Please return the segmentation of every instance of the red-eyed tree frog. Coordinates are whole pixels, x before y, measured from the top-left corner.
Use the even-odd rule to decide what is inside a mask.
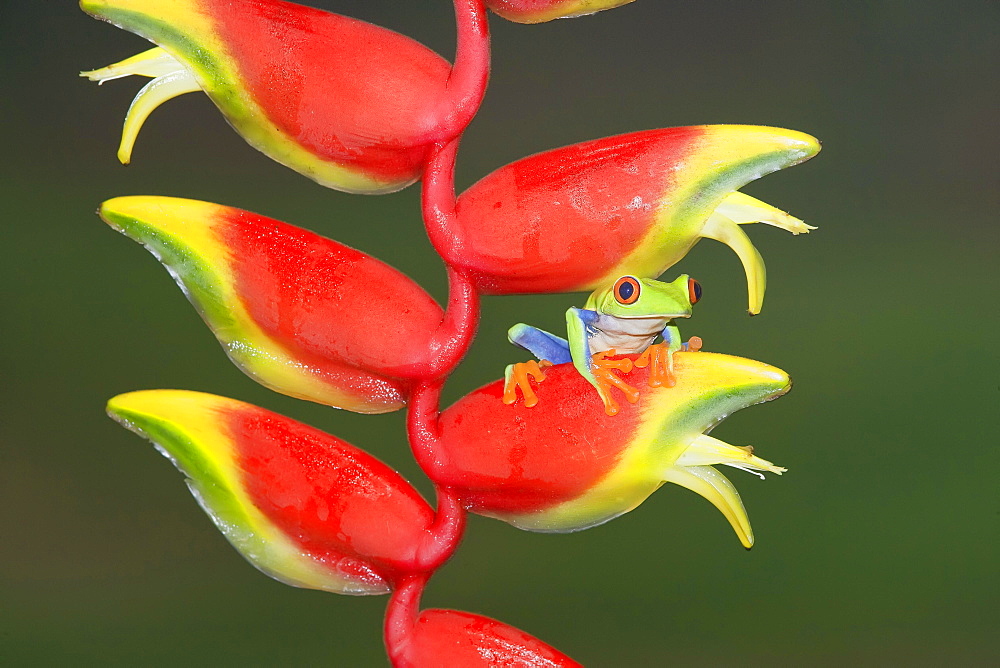
[[[507,336],[511,342],[528,350],[540,360],[508,365],[505,374],[504,403],[511,404],[516,401],[518,387],[524,396],[525,406],[532,407],[538,402],[528,377],[543,381],[545,367],[570,362],[598,391],[608,415],[615,415],[620,409],[611,395],[611,389],[616,386],[632,404],[638,399],[639,393],[611,371],[617,369],[627,373],[634,362],[630,358],[608,359],[617,355],[641,354],[634,364],[641,368],[651,364],[649,384],[674,386],[672,354],[678,350],[699,350],[702,342],[697,336],[683,345],[674,318],[690,318],[692,307],[701,297],[701,285],[685,274],[670,283],[628,276],[620,277],[612,287],[598,290],[591,294],[583,309],[571,308],[566,312],[567,340],[526,324],[517,324],[510,328]],[[657,336],[663,336],[662,344],[652,345]]]

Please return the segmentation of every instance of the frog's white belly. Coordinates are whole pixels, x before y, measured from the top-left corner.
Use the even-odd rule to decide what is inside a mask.
[[[591,326],[592,330],[588,338],[589,347],[591,354],[613,349],[619,354],[631,354],[640,353],[646,350],[667,324],[667,319],[654,317],[648,318],[620,318],[605,314],[600,314],[596,322]]]

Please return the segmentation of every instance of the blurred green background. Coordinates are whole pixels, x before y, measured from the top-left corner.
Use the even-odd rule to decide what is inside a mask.
[[[528,27],[493,18],[494,71],[487,98],[462,147],[459,188],[507,162],[544,149],[636,129],[706,123],[766,124],[804,130],[824,140],[824,153],[805,165],[764,178],[745,190],[821,228],[800,238],[763,225],[746,228],[767,261],[770,283],[762,316],[746,318],[743,271],[730,249],[706,240],[669,274],[692,273],[705,286],[705,298],[682,332],[703,336],[708,349],[760,359],[788,370],[797,383],[789,397],[733,415],[714,433],[790,469],[764,482],[734,470],[728,473],[745,499],[759,543],[745,552],[720,513],[681,487],[665,486],[636,511],[607,525],[574,535],[536,535],[474,516],[462,549],[431,583],[424,603],[484,613],[523,628],[591,666],[733,665],[997,665],[1000,517],[998,438],[997,118],[998,6],[995,2],[908,0],[824,3],[640,2],[592,17]],[[359,416],[282,397],[261,388],[234,368],[162,267],[136,244],[108,229],[93,213],[100,201],[120,194],[157,194],[199,198],[253,210],[329,235],[398,266],[443,299],[444,274],[419,224],[417,188],[384,197],[350,196],[326,190],[261,156],[235,135],[203,94],[172,100],[150,117],[127,169],[114,160],[121,122],[139,81],[115,81],[99,88],[76,75],[146,49],[144,40],[88,18],[72,2],[5,2],[0,9],[2,169],[2,349],[0,353],[0,662],[9,665],[385,665],[379,629],[385,599],[340,597],[278,585],[245,563],[197,508],[176,471],[147,444],[105,418],[102,403],[113,394],[141,388],[189,388],[245,399],[326,429],[378,455],[430,493],[402,438],[402,415]],[[448,386],[449,400],[499,376],[507,363],[525,358],[505,340],[506,327],[519,320],[559,331],[565,309],[584,295],[487,298],[477,344]],[[451,57],[454,31],[449,2],[318,1],[314,4],[403,31]]]

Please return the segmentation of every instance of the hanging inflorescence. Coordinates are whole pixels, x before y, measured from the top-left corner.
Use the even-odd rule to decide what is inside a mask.
[[[428,236],[447,267],[450,299],[443,310],[417,283],[375,258],[309,231],[229,206],[167,197],[121,197],[104,202],[99,213],[109,225],[145,246],[169,270],[237,366],[261,384],[287,395],[366,414],[406,409],[410,449],[437,492],[435,510],[395,471],[357,447],[291,419],[230,398],[188,391],[154,390],[118,395],[107,404],[112,418],[155,443],[184,474],[199,503],[237,550],[264,573],[291,585],[348,594],[391,594],[385,625],[386,650],[395,666],[579,665],[555,649],[508,625],[472,613],[419,609],[427,579],[456,551],[470,511],[536,532],[576,531],[606,522],[636,507],[666,480],[689,488],[719,507],[746,548],[754,543],[749,521],[736,489],[713,465],[780,474],[784,469],[706,433],[735,410],[780,396],[791,386],[784,371],[747,359],[700,351],[701,339],[682,340],[675,320],[690,317],[702,287],[687,275],[666,283],[655,280],[706,236],[731,246],[745,267],[750,314],[760,311],[765,289],[764,263],[740,225],[762,221],[799,235],[811,226],[737,190],[758,177],[809,159],[820,149],[816,139],[798,132],[757,126],[699,126],[642,131],[554,149],[501,167],[456,197],[453,177],[458,143],[485,94],[490,59],[487,8],[512,21],[532,23],[610,9],[630,0],[454,0],[458,38],[454,65],[408,37],[362,21],[278,0],[81,0],[85,12],[148,38],[156,48],[83,76],[99,82],[131,75],[149,78],[128,111],[118,158],[127,163],[144,119],[161,103],[183,93],[204,91],[251,146],[324,186],[364,195],[393,192],[421,180],[423,218]],[[510,339],[536,356],[440,413],[440,389],[472,343],[479,317],[479,295],[593,291],[585,306],[568,310],[566,338],[525,325],[511,327]]]

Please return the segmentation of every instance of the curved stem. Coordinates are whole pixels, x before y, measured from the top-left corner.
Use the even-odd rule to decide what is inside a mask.
[[[429,373],[431,377],[441,377],[449,373],[457,366],[468,350],[475,336],[479,321],[479,295],[474,285],[465,273],[448,265],[449,287],[449,301],[444,318],[432,340],[432,344],[435,354],[430,366]]]
[[[427,572],[406,577],[398,583],[388,603],[384,622],[384,641],[390,660],[395,668],[405,668],[411,665],[407,658],[410,635],[419,613],[420,600],[426,583],[430,576]]]
[[[387,607],[384,628],[384,641],[391,662],[395,668],[407,668],[411,665],[407,656],[411,633],[419,612],[420,599],[424,588],[431,575],[454,553],[464,533],[466,513],[457,495],[450,488],[437,484],[435,472],[441,462],[436,457],[439,435],[438,424],[440,395],[444,380],[438,379],[419,383],[412,395],[408,406],[407,423],[408,438],[417,462],[435,483],[438,503],[436,519],[429,532],[426,542],[418,548],[415,568],[419,571],[400,579],[396,584]]]
[[[479,295],[466,270],[460,267],[462,245],[457,223],[454,177],[455,164],[460,137],[434,147],[422,180],[422,213],[428,236],[433,246],[446,262],[449,281],[449,301],[445,316],[432,341],[434,358],[427,376],[436,377],[449,373],[459,362],[471,344],[479,319]]]
[[[417,462],[434,483],[438,505],[435,521],[416,553],[415,572],[398,581],[387,607],[384,630],[385,646],[394,667],[405,668],[411,664],[407,656],[412,631],[418,615],[421,595],[430,575],[452,555],[460,542],[465,528],[466,512],[454,491],[438,481],[442,466],[438,424],[440,395],[445,376],[455,368],[472,343],[479,318],[479,295],[471,279],[458,262],[462,245],[458,236],[454,179],[455,162],[461,135],[478,110],[486,88],[490,63],[489,33],[484,0],[455,0],[457,39],[455,62],[448,81],[449,114],[444,127],[447,140],[434,145],[422,180],[422,214],[430,240],[447,265],[449,284],[449,298],[445,315],[431,342],[432,358],[424,380],[415,387],[410,397],[407,418],[408,439]]]
[[[437,481],[438,473],[446,463],[442,458],[441,450],[438,446],[439,442],[439,400],[444,381],[439,379],[420,383],[413,391],[408,402],[407,417],[407,432],[412,452],[418,464],[431,480]]]
[[[490,46],[488,18],[483,0],[454,0],[457,32],[457,42],[455,60],[447,83],[449,112],[443,128],[449,138],[461,134],[477,112],[486,90],[490,67]]]
[[[463,242],[458,225],[456,209],[457,203],[454,182],[454,175],[456,159],[461,136],[460,135],[449,141],[437,144],[432,150],[422,178],[421,202],[423,219],[428,236],[435,249],[450,266],[461,266],[461,253]]]
[[[436,519],[427,535],[427,539],[418,549],[417,560],[423,570],[433,572],[447,561],[457,548],[464,534],[466,522],[466,511],[456,493],[450,488],[435,484],[438,503]]]
[[[417,559],[421,567],[428,570],[435,569],[447,560],[458,545],[464,532],[466,515],[465,509],[454,490],[440,481],[442,468],[445,464],[439,444],[439,402],[443,380],[422,382],[413,392],[408,406],[407,421],[408,440],[417,463],[434,483],[438,504],[437,515],[426,542],[418,550]]]

